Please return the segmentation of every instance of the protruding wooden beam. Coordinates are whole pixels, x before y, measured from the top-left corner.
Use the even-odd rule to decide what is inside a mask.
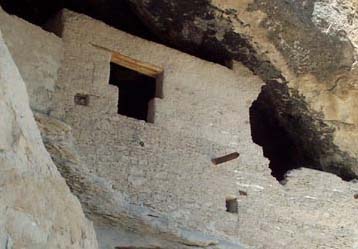
[[[211,160],[213,164],[217,165],[220,164],[233,160],[238,158],[240,154],[237,152],[235,152],[221,157],[215,158],[214,158]]]
[[[94,44],[90,44],[95,47],[109,52],[112,54],[111,58],[111,62],[143,74],[153,78],[156,78],[162,74],[163,74],[164,69],[155,65],[137,60],[104,47]]]

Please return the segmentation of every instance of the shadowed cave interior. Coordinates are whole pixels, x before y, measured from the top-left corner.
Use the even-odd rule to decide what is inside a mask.
[[[254,142],[262,147],[264,156],[270,160],[269,166],[271,170],[271,174],[280,182],[284,180],[287,172],[293,169],[299,168],[302,156],[298,146],[295,145],[295,139],[291,137],[284,127],[282,127],[276,117],[275,108],[270,100],[268,88],[263,87],[261,92],[256,101],[252,105],[250,109],[250,118],[252,138]]]

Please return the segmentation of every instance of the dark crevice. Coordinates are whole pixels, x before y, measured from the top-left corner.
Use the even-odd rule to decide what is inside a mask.
[[[295,144],[294,140],[275,117],[275,107],[273,102],[272,104],[270,93],[265,89],[268,89],[264,87],[258,98],[253,104],[250,109],[250,118],[252,138],[255,143],[263,147],[264,156],[270,160],[269,166],[271,170],[271,174],[279,181],[285,180],[285,174],[290,170],[300,167],[300,152]]]
[[[333,143],[333,130],[322,122],[320,117],[308,110],[304,101],[299,97],[289,93],[287,85],[279,83],[275,81],[268,81],[261,91],[257,99],[252,105],[250,109],[250,118],[252,138],[255,143],[263,147],[264,156],[270,160],[270,168],[273,176],[280,182],[285,180],[285,176],[288,171],[301,167],[305,167],[328,172],[335,174],[344,180],[349,181],[355,178],[355,174],[350,169],[354,163],[354,159],[350,158],[346,153],[340,151]]]

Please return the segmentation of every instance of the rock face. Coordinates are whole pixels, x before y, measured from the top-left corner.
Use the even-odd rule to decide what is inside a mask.
[[[62,175],[65,179],[72,192],[79,198],[84,208],[87,215],[94,221],[100,248],[114,248],[129,245],[135,248],[171,248],[186,249],[192,246],[210,248],[241,248],[239,245],[220,242],[217,238],[196,231],[184,229],[186,227],[178,227],[175,220],[171,218],[160,217],[160,213],[148,208],[144,206],[140,207],[129,202],[129,196],[114,189],[114,184],[111,180],[96,175],[90,172],[88,168],[82,163],[76,149],[71,127],[60,121],[43,114],[36,113],[35,117],[43,138],[46,147]]]
[[[101,0],[81,1],[74,3],[50,3],[40,5],[34,1],[29,0],[26,7],[31,10],[22,14],[38,23],[43,23],[48,17],[50,12],[54,12],[64,6],[85,12],[123,29],[155,40],[160,39],[166,43],[209,60],[222,63],[231,58],[241,61],[264,80],[267,84],[252,110],[252,115],[269,117],[264,120],[253,121],[264,124],[265,129],[282,129],[287,139],[282,143],[265,142],[271,138],[259,138],[254,141],[263,146],[270,161],[276,161],[272,151],[284,151],[288,155],[296,155],[294,160],[288,159],[281,163],[289,165],[286,170],[301,165],[334,173],[347,180],[357,178],[358,139],[357,116],[357,43],[357,1],[341,0],[286,1],[274,0],[200,0],[190,1],[168,0],[128,0],[133,6],[135,11],[156,37],[149,32],[134,18],[126,1]],[[16,1],[1,0],[1,3],[16,12],[17,8]],[[44,102],[48,96],[40,96],[31,102]],[[289,144],[290,152],[281,144]],[[49,64],[56,65],[57,61],[53,60]]]
[[[258,169],[249,167],[241,170],[238,185],[243,194],[239,199],[239,221],[240,232],[238,236],[249,245],[243,248],[263,248],[267,249],[286,248],[294,249],[303,248],[355,248],[358,244],[358,231],[354,217],[358,211],[354,196],[358,189],[356,184],[342,181],[334,175],[313,170],[303,169],[291,173],[285,186],[272,182],[269,176],[265,177],[257,173]],[[217,245],[218,241],[212,237],[206,237],[197,232],[178,229],[171,225],[173,221],[155,218],[158,214],[149,209],[128,203],[126,196],[113,189],[113,183],[89,172],[86,166],[81,162],[75,147],[71,129],[67,124],[37,112],[35,116],[47,149],[73,192],[78,196],[86,212],[96,224],[96,232],[102,248],[128,247],[133,248],[175,248],[184,249],[196,247],[213,248],[226,248],[238,249],[238,247],[228,244]],[[131,227],[131,232],[124,230]]]
[[[335,173],[345,179],[358,178],[358,152],[357,73],[356,65],[357,55],[357,3],[353,1],[322,0],[318,1],[278,1],[258,0],[236,1],[232,0],[162,1],[148,1],[132,1],[139,16],[160,36],[179,47],[195,50],[200,50],[217,58],[221,57],[239,59],[267,83],[252,110],[263,112],[258,115],[271,117],[260,122],[266,122],[266,127],[280,127],[287,136],[293,149],[299,152],[294,164],[302,165]],[[280,144],[274,144],[270,146],[280,148]]]
[[[263,82],[239,63],[234,62],[232,70],[138,38],[114,29],[83,15],[64,10],[64,15],[60,16],[56,27],[62,39],[54,37],[27,23],[9,22],[8,16],[0,22],[17,26],[15,30],[7,29],[4,39],[14,52],[23,51],[13,58],[25,78],[35,74],[32,70],[56,72],[58,63],[49,65],[42,62],[58,56],[57,46],[64,45],[64,54],[57,81],[47,81],[53,88],[44,87],[35,80],[26,80],[30,92],[30,98],[37,99],[37,94],[50,94],[49,102],[32,102],[32,108],[46,112],[34,114],[46,148],[70,189],[79,199],[87,216],[93,221],[101,249],[136,248],[188,249],[193,248],[222,249],[254,248],[259,249],[290,249],[323,248],[356,249],[358,245],[357,206],[357,183],[343,181],[334,175],[310,169],[293,170],[289,174],[285,185],[279,184],[271,175],[260,148],[251,141],[249,107],[259,93]],[[72,197],[45,150],[29,109],[23,83],[7,52],[0,54],[0,103],[3,118],[0,122],[1,170],[5,169],[0,178],[0,246],[8,248],[95,248],[93,230],[88,226],[77,201]],[[155,123],[148,123],[117,114],[118,92],[109,84],[111,55],[120,53],[148,65],[162,66],[164,70],[163,99],[155,98]],[[272,90],[263,92],[258,100],[258,109],[263,108],[268,101],[278,101],[270,105],[280,107],[284,115],[287,111],[282,107],[305,108],[301,98],[294,102],[289,88],[281,79],[271,80]],[[236,150],[241,154],[238,159],[219,165],[213,165],[211,159]],[[277,109],[269,108],[262,111],[275,116]],[[42,46],[47,46],[47,53],[36,52]],[[88,101],[77,101],[78,94],[85,97]],[[254,133],[254,139],[265,142],[262,137]],[[283,119],[274,119],[272,123],[281,121],[290,117],[283,115]],[[37,47],[37,39],[39,35],[43,44]],[[31,30],[24,39],[22,30]],[[251,120],[251,124],[260,124],[260,120]],[[225,209],[234,201],[235,208]],[[34,58],[28,65],[25,58]],[[47,78],[37,74],[39,81]],[[285,105],[279,105],[287,95]]]
[[[92,225],[84,216],[79,202],[70,192],[64,180],[60,175],[50,158],[43,144],[31,111],[25,85],[0,34],[0,107],[1,113],[0,128],[0,169],[1,173],[0,182],[0,247],[9,249],[26,248],[32,249],[47,248],[60,248],[93,249],[98,248],[94,231]]]

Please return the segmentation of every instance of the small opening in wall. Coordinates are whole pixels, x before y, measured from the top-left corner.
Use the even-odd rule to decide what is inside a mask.
[[[76,105],[88,106],[90,101],[89,95],[85,94],[79,94],[79,93],[74,96],[74,101]]]
[[[226,200],[226,211],[230,213],[238,213],[238,203],[237,198],[229,198],[227,199]]]

